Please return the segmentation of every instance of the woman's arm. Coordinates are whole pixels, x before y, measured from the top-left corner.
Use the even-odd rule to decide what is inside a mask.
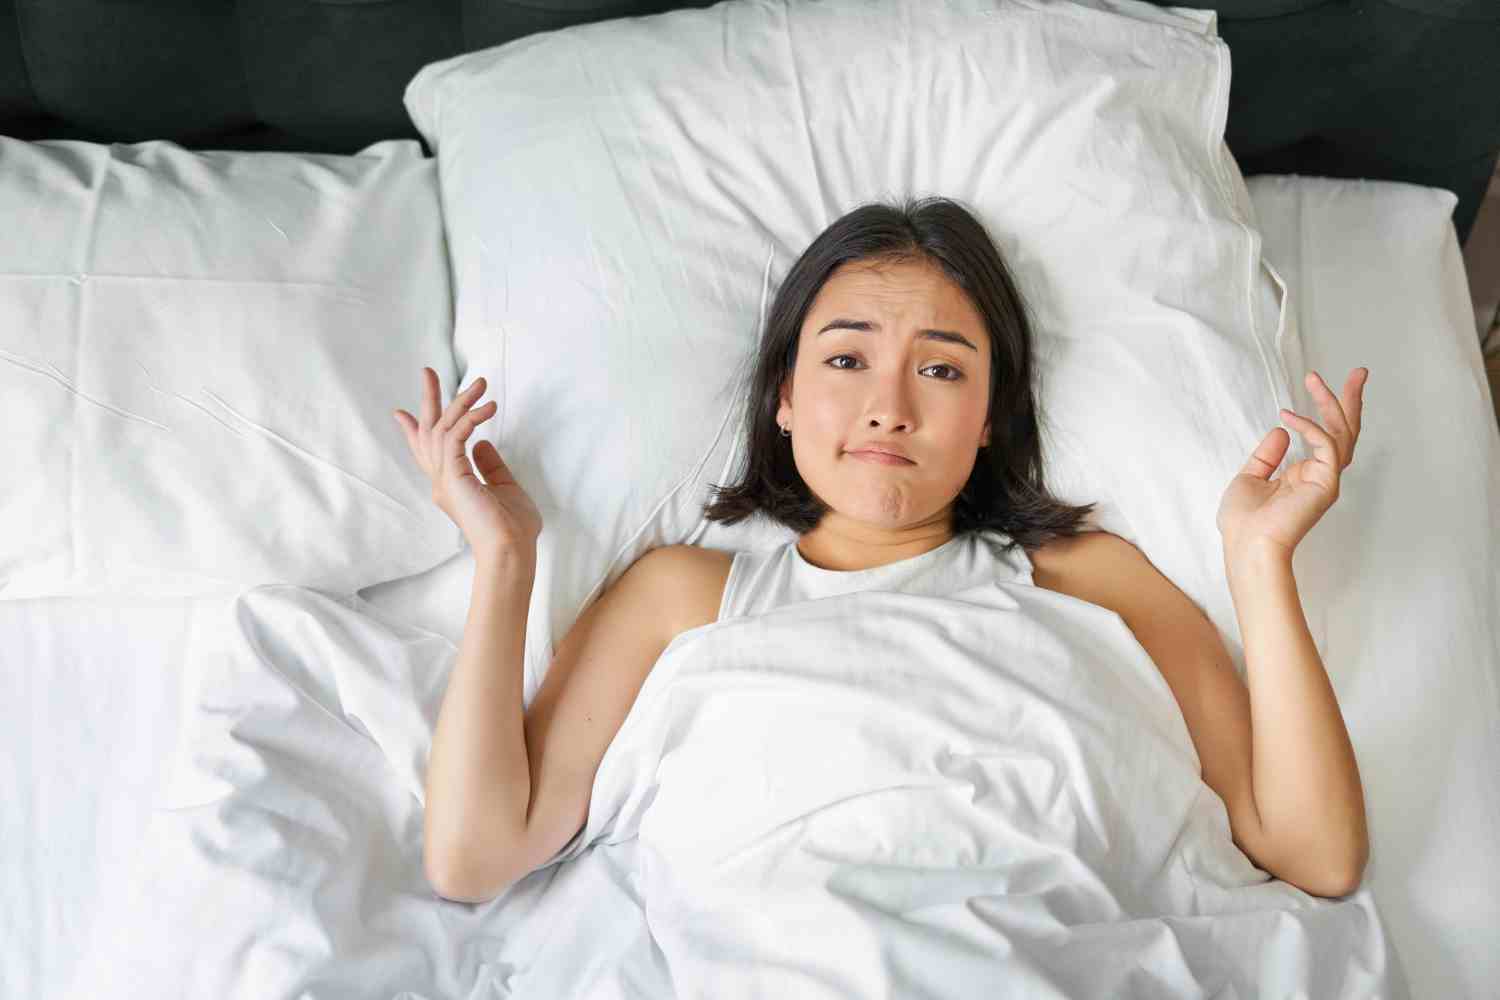
[[[1247,684],[1250,693],[1252,742],[1251,759],[1254,798],[1266,840],[1275,844],[1285,880],[1328,886],[1338,895],[1358,887],[1368,858],[1368,838],[1363,790],[1353,748],[1332,687],[1305,620],[1293,572],[1291,555],[1279,547],[1254,543],[1225,551],[1226,572],[1245,648]]]
[[[1285,408],[1279,416],[1302,435],[1313,455],[1280,469],[1292,438],[1280,425],[1267,433],[1223,493],[1216,519],[1223,544],[1227,577],[1246,650],[1246,671],[1251,703],[1252,785],[1260,823],[1280,862],[1325,885],[1351,892],[1361,878],[1369,851],[1363,793],[1353,749],[1330,683],[1305,621],[1293,574],[1292,552],[1339,497],[1342,470],[1352,462],[1360,435],[1368,368],[1352,369],[1338,397],[1315,370],[1305,374],[1304,383],[1328,427]]]
[[[472,883],[473,873],[452,870],[465,859],[480,856],[473,843],[519,844],[531,795],[529,758],[524,735],[523,662],[529,605],[536,574],[535,549],[519,548],[502,553],[477,556],[470,605],[455,667],[447,683],[432,742],[425,785],[424,862],[430,883],[445,887]]]
[[[1342,786],[1328,777],[1342,759],[1311,761],[1331,726],[1338,729],[1330,743],[1347,737],[1301,614],[1288,570],[1284,577],[1247,553],[1238,556],[1230,576],[1238,588],[1236,603],[1242,628],[1250,640],[1247,670],[1255,679],[1254,719],[1273,722],[1252,727],[1252,697],[1211,619],[1133,544],[1105,530],[1054,542],[1033,553],[1035,585],[1071,595],[1118,613],[1162,673],[1181,710],[1200,763],[1203,781],[1219,795],[1227,810],[1233,841],[1259,869],[1320,897],[1344,895],[1356,888],[1365,853],[1350,850],[1337,831],[1347,816],[1332,807]],[[1265,794],[1272,816],[1293,815],[1290,837],[1263,825],[1257,798]],[[1307,699],[1294,682],[1309,678],[1323,685],[1318,698]],[[1306,796],[1317,806],[1299,815],[1286,807]],[[1275,741],[1274,751],[1255,752],[1256,741]],[[1300,698],[1301,710],[1288,713],[1282,703]],[[1359,830],[1363,838],[1362,796],[1353,800],[1360,807]],[[1358,792],[1358,777],[1350,762],[1350,772]]]

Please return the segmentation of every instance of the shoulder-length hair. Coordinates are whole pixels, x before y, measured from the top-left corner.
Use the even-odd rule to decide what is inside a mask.
[[[768,314],[752,376],[750,405],[745,408],[745,457],[736,483],[709,486],[715,497],[702,508],[707,519],[731,525],[758,512],[802,534],[817,526],[828,507],[812,494],[797,469],[789,439],[780,435],[776,419],[782,384],[795,367],[801,326],[819,290],[839,266],[851,262],[927,261],[937,266],[968,295],[987,325],[992,370],[987,418],[991,423],[991,445],[979,448],[973,471],[953,504],[953,534],[997,529],[1027,550],[1037,549],[1053,537],[1076,535],[1096,504],[1071,507],[1049,493],[1044,483],[1033,379],[1037,379],[1030,324],[1024,302],[1000,252],[980,221],[962,203],[943,197],[907,198],[901,205],[876,202],[860,205],[829,225],[805,250],[783,280]]]

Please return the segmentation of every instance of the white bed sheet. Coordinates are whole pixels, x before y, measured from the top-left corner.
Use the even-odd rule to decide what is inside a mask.
[[[481,908],[435,899],[421,870],[421,797],[427,750],[455,648],[441,637],[389,621],[367,604],[288,585],[253,588],[194,623],[192,666],[198,689],[185,718],[184,737],[125,892],[106,901],[99,922],[113,932],[88,950],[73,989],[80,996],[149,989],[154,996],[257,1000],[314,996],[504,996],[598,1000],[697,998],[991,997],[1008,989],[1039,1000],[1275,995],[1354,1000],[1407,997],[1370,890],[1319,900],[1256,869],[1231,842],[1227,810],[1200,778],[1197,755],[1168,685],[1118,614],[1029,585],[979,580],[949,598],[860,592],[724,620],[680,635],[662,655],[599,769],[585,832],[559,858]],[[551,941],[576,935],[577,898],[551,885],[582,873],[617,881],[620,892],[587,902],[587,964]]]
[[[63,997],[80,956],[113,929],[100,923],[101,903],[124,892],[131,861],[140,853],[156,790],[164,779],[177,737],[193,624],[203,606],[221,603],[222,597],[132,599],[92,597],[0,600],[0,700],[6,707],[0,740],[0,859],[0,997]]]
[[[189,599],[38,599],[0,603],[0,691],[11,723],[0,732],[0,774],[8,807],[0,820],[0,843],[9,862],[0,869],[0,996],[67,996],[104,971],[90,959],[108,953],[139,861],[151,846],[142,841],[166,779],[193,673],[182,652],[225,607],[226,594]],[[1423,649],[1497,662],[1492,623],[1474,618],[1475,580],[1493,590],[1500,573],[1492,546],[1445,549],[1464,575],[1443,575],[1446,564],[1418,558],[1398,519],[1419,512],[1427,523],[1451,524],[1500,507],[1496,445],[1481,450],[1489,464],[1472,465],[1474,446],[1431,431],[1422,396],[1465,381],[1473,339],[1426,352],[1420,393],[1394,391],[1411,365],[1412,338],[1372,327],[1368,311],[1358,323],[1339,323],[1337,275],[1301,265],[1288,281],[1320,298],[1319,323],[1301,328],[1305,363],[1333,379],[1360,363],[1385,376],[1379,421],[1386,460],[1364,461],[1339,506],[1361,515],[1319,527],[1297,564],[1310,623],[1323,651],[1424,663]],[[1433,891],[1417,884],[1383,887],[1378,852],[1366,875],[1415,996],[1482,996],[1500,976],[1500,959],[1488,934],[1500,921],[1493,854],[1472,847],[1491,842],[1497,818],[1434,790],[1426,802],[1396,804],[1414,825],[1441,818],[1427,859]],[[427,985],[464,983],[473,995],[507,995],[505,966],[481,967],[503,949],[597,955],[597,942],[632,943],[596,923],[630,887],[619,880],[632,848],[620,844],[610,864],[553,866],[533,875],[504,909],[518,919],[505,929],[483,921],[484,908],[445,905],[440,927],[390,926],[392,935],[434,943]],[[369,608],[458,643],[467,605],[472,561],[466,553],[426,574],[368,590]],[[1410,718],[1376,690],[1339,691],[1354,736],[1415,745],[1462,780],[1478,780],[1492,745],[1418,743],[1412,727],[1440,734],[1443,718]],[[1465,738],[1480,733],[1490,689],[1474,707],[1473,692],[1451,692],[1456,704],[1468,699]],[[1387,561],[1387,576],[1346,577],[1349,551],[1360,552],[1360,570]],[[549,912],[571,914],[568,922],[523,919],[544,898]],[[154,995],[149,982],[121,983],[113,995]],[[1380,795],[1380,775],[1365,773],[1367,794]],[[1449,295],[1460,315],[1467,306],[1466,288]],[[1280,259],[1268,231],[1266,257]],[[1489,553],[1485,565],[1473,563],[1475,549]],[[1340,663],[1328,660],[1337,688]],[[1423,567],[1418,585],[1407,568]],[[408,995],[464,995],[442,990]],[[309,983],[308,996],[328,996]]]

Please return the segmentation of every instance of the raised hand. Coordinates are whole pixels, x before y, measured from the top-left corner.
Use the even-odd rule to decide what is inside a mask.
[[[1290,465],[1277,479],[1270,479],[1290,445],[1290,434],[1279,425],[1265,436],[1223,494],[1216,520],[1227,552],[1250,543],[1267,543],[1284,549],[1287,556],[1338,498],[1341,472],[1352,462],[1362,423],[1363,393],[1369,374],[1368,368],[1357,368],[1347,377],[1341,397],[1337,397],[1317,373],[1309,371],[1304,379],[1328,428],[1285,408],[1279,412],[1284,420],[1302,434],[1313,450],[1313,457]]]
[[[440,383],[435,371],[424,366],[421,420],[398,408],[393,414],[416,460],[432,482],[432,500],[456,523],[479,558],[524,548],[533,553],[543,525],[539,510],[511,473],[495,447],[483,439],[474,448],[472,466],[464,446],[474,429],[497,411],[493,401],[475,409],[471,407],[484,393],[486,382],[481,376],[456,396],[440,414]]]

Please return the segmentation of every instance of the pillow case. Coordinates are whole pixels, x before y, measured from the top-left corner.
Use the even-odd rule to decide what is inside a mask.
[[[435,151],[455,279],[455,353],[463,384],[483,375],[498,412],[482,427],[543,512],[523,685],[529,699],[580,610],[649,547],[682,542],[746,549],[791,536],[777,524],[708,525],[700,508],[733,473],[751,364],[772,294],[795,259],[829,223],[864,201],[935,193],[962,200],[986,224],[1016,276],[1036,323],[1045,459],[1053,491],[1069,503],[1098,502],[1098,525],[1133,540],[1237,642],[1215,519],[1220,494],[1291,399],[1275,349],[1275,317],[1264,314],[1259,235],[1223,138],[1231,64],[1213,14],[1137,3],[1030,0],[830,0],[818,3],[749,0],[552,30],[424,66],[404,96],[414,123]]]
[[[1445,189],[1390,181],[1266,174],[1247,179],[1267,243],[1267,262],[1284,276],[1289,289],[1288,366],[1319,371],[1336,389],[1360,365],[1370,369],[1356,458],[1343,474],[1340,499],[1297,550],[1295,571],[1307,618],[1356,747],[1369,816],[1371,859],[1368,877],[1409,975],[1413,996],[1482,996],[1492,992],[1500,967],[1493,933],[1500,910],[1500,867],[1495,864],[1494,830],[1500,819],[1500,659],[1500,433],[1474,327],[1468,281],[1452,218],[1458,196]],[[1295,386],[1297,410],[1317,413],[1306,387]]]
[[[414,139],[377,143],[354,155],[190,151],[168,141],[112,145],[77,142],[0,140],[0,360],[0,525],[0,597],[99,593],[190,594],[274,581],[344,592],[432,567],[463,548],[462,533],[430,502],[431,487],[388,414],[419,399],[422,365],[453,386],[451,288],[433,165]]]

